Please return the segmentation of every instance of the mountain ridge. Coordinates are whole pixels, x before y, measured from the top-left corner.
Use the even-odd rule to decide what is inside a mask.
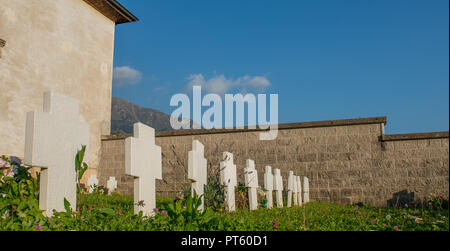
[[[172,130],[170,123],[170,116],[167,114],[157,110],[137,105],[125,99],[116,97],[112,97],[111,108],[111,134],[115,135],[120,134],[129,134],[133,133],[133,125],[138,122],[145,124],[155,129],[155,131],[167,131]]]

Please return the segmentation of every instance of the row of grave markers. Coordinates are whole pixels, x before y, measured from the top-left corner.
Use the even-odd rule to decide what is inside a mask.
[[[135,177],[134,188],[134,202],[145,201],[145,207],[136,205],[134,210],[136,214],[140,211],[147,215],[151,215],[155,206],[155,179],[162,179],[162,171],[161,148],[155,145],[155,134],[154,129],[141,123],[134,124],[134,135],[125,140],[125,160],[126,174]],[[199,140],[193,140],[192,145],[192,149],[188,154],[188,179],[192,180],[191,189],[192,196],[195,193],[200,196],[204,194],[204,187],[207,183],[207,161],[204,157],[204,146]],[[233,158],[233,154],[229,152],[224,152],[222,160],[220,163],[220,182],[225,188],[225,200],[228,211],[235,211],[235,188],[237,185],[237,170]],[[264,176],[264,188],[267,198],[267,208],[273,208],[272,191],[276,192],[277,207],[283,207],[283,180],[279,169],[275,169],[273,175],[270,166],[267,166]],[[309,202],[309,182],[306,176],[303,180],[303,190],[301,184],[300,177],[294,175],[293,171],[290,171],[288,181],[288,195],[287,206],[292,207],[292,197],[295,205],[299,205]],[[253,160],[248,159],[244,171],[245,185],[248,189],[250,211],[258,208],[257,196],[258,182],[258,174]],[[199,210],[203,211],[204,207],[204,197],[202,197],[202,202]]]
[[[233,154],[226,151],[223,155],[223,160],[220,164],[220,179],[221,185],[225,186],[225,193],[227,208],[228,211],[235,211],[235,206],[234,189],[237,185],[236,172],[236,166],[233,162]],[[266,166],[264,176],[264,189],[266,196],[267,204],[267,208],[273,208],[273,191],[276,191],[276,199],[277,207],[280,208],[284,206],[282,193],[284,189],[283,186],[283,180],[281,174],[280,169],[274,169],[274,174],[272,174],[272,166]],[[289,171],[289,175],[287,192],[288,190],[287,207],[292,207],[292,197],[294,206],[309,202],[309,182],[307,177],[304,177],[303,182],[303,190],[301,184],[300,177],[294,175],[293,171]],[[259,188],[258,179],[258,173],[255,168],[255,164],[253,160],[249,159],[246,162],[246,167],[244,170],[244,185],[248,188],[249,210],[255,210],[258,208],[257,189]],[[202,144],[194,139],[193,145],[200,145]],[[199,167],[193,166],[189,166],[189,169],[194,169]],[[201,190],[196,190],[197,194],[203,194]],[[194,182],[192,187],[198,186]],[[302,189],[303,191],[303,201],[302,198]]]
[[[88,187],[88,191],[89,193],[93,193],[95,187],[98,187],[99,183],[99,181],[97,177],[98,176],[94,174],[90,176],[87,183]],[[117,188],[118,183],[114,176],[111,176],[108,180],[106,186],[106,187],[108,190],[108,194],[110,194],[111,195]]]
[[[40,209],[44,210],[47,216],[52,216],[53,210],[64,211],[64,199],[68,200],[71,205],[72,209],[76,208],[76,188],[77,180],[74,168],[74,159],[79,149],[83,145],[89,147],[90,126],[79,120],[79,101],[68,96],[52,91],[44,94],[44,101],[43,112],[35,111],[27,113],[25,145],[25,164],[30,166],[41,167],[40,197],[39,202]],[[155,130],[141,123],[135,123],[133,136],[125,139],[125,173],[134,177],[134,214],[142,211],[144,215],[153,215],[155,206],[156,190],[155,184],[156,179],[162,179],[162,161],[161,148],[155,144]],[[196,192],[199,196],[204,194],[204,187],[207,182],[207,161],[204,157],[204,146],[197,139],[192,142],[192,150],[188,154],[188,178],[192,181],[191,192]],[[236,165],[233,160],[233,154],[225,151],[220,166],[220,182],[225,188],[225,194],[227,211],[235,211],[235,194],[234,190],[237,185]],[[266,192],[267,208],[273,208],[272,192],[275,191],[277,207],[283,207],[283,181],[279,169],[274,169],[273,175],[271,166],[266,166],[264,177],[264,188]],[[309,202],[309,184],[307,176],[303,178],[303,187],[299,178],[291,170],[289,174],[287,189],[288,193],[287,206],[298,205]],[[258,184],[258,176],[254,161],[249,159],[244,170],[245,184],[248,190],[250,210],[255,210],[258,206],[257,194]],[[94,187],[99,184],[96,175],[92,175],[88,180],[89,192],[93,192]],[[106,184],[110,194],[117,188],[117,181],[111,176]],[[202,196],[202,203],[199,210],[204,211],[204,200]],[[85,160],[90,152],[86,151]],[[144,206],[138,203],[144,201]]]

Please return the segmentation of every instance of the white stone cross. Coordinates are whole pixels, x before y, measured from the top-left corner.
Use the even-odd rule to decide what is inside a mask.
[[[289,171],[288,182],[288,186],[287,188],[288,192],[287,203],[287,207],[291,207],[292,205],[292,196],[294,189],[295,184],[294,183],[294,175],[293,171]]]
[[[89,145],[90,135],[90,126],[86,123],[79,121],[79,101],[71,97],[52,91],[44,93],[43,108],[43,112],[35,111],[27,113],[24,159],[26,165],[42,168],[40,176],[39,207],[49,217],[53,214],[53,210],[60,212],[65,212],[64,203],[65,198],[70,204],[73,211],[76,207],[76,201],[77,177],[75,167],[75,160],[77,153],[83,145],[87,146],[84,161],[88,162]]]
[[[297,189],[298,205],[301,206],[302,206],[302,185],[300,176],[298,176],[296,177],[297,181]]]
[[[197,140],[192,141],[192,151],[189,151],[188,156],[188,179],[192,180],[191,189],[191,193],[193,197],[194,191],[199,196],[204,195],[204,187],[207,183],[207,161],[204,157],[204,145]],[[203,212],[204,208],[204,197],[202,197],[202,203],[198,210]]]
[[[110,177],[107,183],[108,194],[112,194],[117,188],[117,183],[118,185],[117,181],[114,176]]]
[[[277,206],[278,208],[282,208],[283,206],[283,198],[282,194],[283,188],[283,182],[281,174],[280,169],[274,169],[274,179],[273,186],[274,184],[274,189],[276,192],[276,196]]]
[[[306,177],[304,177],[303,180],[303,203],[305,203],[305,204],[309,202],[310,198],[309,197],[309,179]]]
[[[265,167],[264,180],[264,188],[266,192],[267,208],[269,208],[269,209],[273,207],[273,187],[274,177],[272,173],[272,169],[271,166],[267,166]]]
[[[125,172],[126,174],[134,177],[134,213],[138,214],[141,210],[145,216],[150,216],[154,214],[153,210],[156,205],[156,183],[155,179],[162,179],[162,164],[161,147],[155,145],[155,130],[141,123],[136,123],[134,126],[134,137],[130,137],[125,140]]]
[[[227,205],[227,210],[231,212],[235,210],[235,188],[237,185],[236,166],[233,160],[233,154],[229,152],[223,152],[223,160],[220,164],[220,182],[225,188],[225,198]]]
[[[98,178],[97,180],[97,175],[93,174],[89,177],[88,182],[88,189],[89,193],[93,193],[94,191],[94,187],[97,187],[99,182]]]
[[[294,185],[293,186],[293,204],[294,206],[298,206],[298,191],[297,180],[297,176],[294,175],[293,180]]]
[[[247,160],[246,161],[246,168],[244,169],[244,173],[245,185],[248,189],[249,203],[249,209],[252,210],[256,210],[258,207],[257,193],[258,183],[258,174],[253,160],[249,159]]]

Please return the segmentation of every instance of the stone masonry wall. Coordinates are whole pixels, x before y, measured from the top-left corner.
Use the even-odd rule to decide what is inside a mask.
[[[238,181],[243,183],[243,170],[245,166],[245,159],[254,159],[258,173],[260,187],[263,183],[264,166],[268,165],[280,169],[286,185],[288,173],[291,169],[297,175],[310,177],[310,191],[312,200],[344,204],[361,203],[382,206],[420,201],[431,193],[442,195],[448,198],[449,192],[449,137],[448,132],[438,133],[398,135],[383,135],[386,118],[377,118],[299,123],[278,125],[280,129],[277,140],[272,141],[259,141],[259,130],[198,130],[165,132],[157,133],[156,144],[162,147],[163,159],[163,181],[157,181],[158,196],[172,196],[183,189],[187,183],[187,155],[191,148],[192,140],[197,139],[205,145],[205,156],[208,161],[208,170],[217,172],[223,151],[233,152],[238,171]],[[109,176],[115,176],[119,181],[119,192],[129,194],[133,192],[133,179],[124,175],[124,139],[130,135],[104,137],[102,144],[102,155],[99,173],[100,185],[105,185]]]

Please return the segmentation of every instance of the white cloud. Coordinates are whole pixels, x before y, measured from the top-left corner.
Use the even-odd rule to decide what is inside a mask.
[[[187,78],[189,82],[187,86],[188,90],[192,90],[192,86],[201,86],[203,91],[207,93],[225,94],[233,88],[237,88],[241,92],[247,92],[249,89],[257,91],[262,91],[271,85],[271,83],[266,77],[262,76],[252,76],[246,75],[235,80],[231,79],[227,79],[223,74],[216,76],[206,80],[203,74],[192,74]]]
[[[142,73],[139,71],[127,66],[122,66],[120,67],[115,67],[113,73],[113,84],[114,86],[133,85],[138,84],[142,79]]]

